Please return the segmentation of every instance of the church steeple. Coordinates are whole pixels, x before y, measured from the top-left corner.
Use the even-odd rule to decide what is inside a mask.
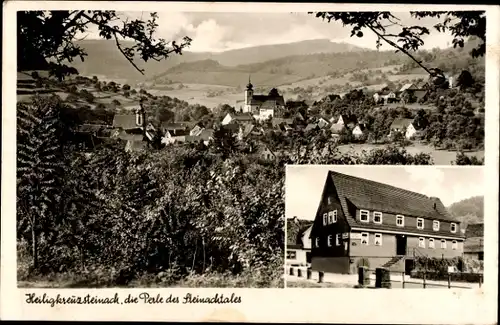
[[[253,89],[253,85],[252,85],[250,76],[249,74],[249,78],[248,82],[247,87],[248,90],[252,90]]]

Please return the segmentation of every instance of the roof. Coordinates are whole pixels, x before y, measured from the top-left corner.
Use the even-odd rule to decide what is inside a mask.
[[[177,130],[186,129],[190,127],[191,123],[187,122],[163,122],[161,125],[161,129],[165,131],[168,130]]]
[[[408,127],[413,121],[413,119],[400,118],[396,118],[391,124],[390,128],[393,129],[401,129],[405,127]]]
[[[252,131],[254,129],[254,125],[252,124],[249,124],[245,125],[242,131],[243,137],[245,137],[249,135]]]
[[[278,126],[282,124],[293,125],[293,119],[291,118],[273,118],[272,121],[272,125],[274,126]]]
[[[343,121],[347,126],[347,124],[352,123],[357,123],[357,117],[354,115],[341,114],[339,117],[340,118],[341,116]]]
[[[234,120],[242,122],[249,121],[253,121],[254,119],[252,115],[247,113],[239,114],[231,113],[227,113],[230,114],[231,118]]]
[[[424,89],[418,89],[420,90],[415,90],[413,93],[415,97],[416,97],[418,101],[419,100],[423,98],[427,95],[428,91]]]
[[[466,229],[466,233],[465,234],[467,238],[478,237],[484,237],[484,224],[482,223],[479,223],[475,224],[469,224]]]
[[[402,92],[406,90],[417,90],[418,88],[415,84],[411,83],[406,83],[408,84],[403,85],[399,91]]]
[[[474,237],[472,238],[466,238],[465,242],[464,243],[464,252],[467,253],[472,253],[483,252],[484,250],[484,241],[482,237]]]
[[[230,124],[223,125],[222,124],[221,129],[227,130],[235,133],[238,132],[239,132],[240,126],[238,124],[234,123],[228,123]]]
[[[253,95],[250,104],[253,105],[257,105],[262,104],[269,101],[275,105],[279,105],[284,106],[285,104],[284,97],[281,95],[274,97],[275,96],[263,95]]]
[[[332,124],[330,128],[330,130],[334,133],[341,133],[344,128],[344,125],[338,124]]]
[[[138,134],[128,133],[125,131],[120,131],[112,136],[115,138],[116,138],[129,141],[142,141],[144,137],[144,135],[142,134]]]
[[[205,129],[198,135],[202,140],[206,141],[213,137],[214,131],[213,129]]]
[[[136,115],[126,114],[128,115],[115,115],[113,121],[113,127],[117,128],[121,128],[125,130],[140,128],[141,126],[136,125]]]
[[[364,223],[358,222],[352,213],[356,209],[364,209],[380,211],[381,212],[446,221],[459,222],[449,214],[439,198],[429,197],[425,195],[382,183],[343,174],[333,171],[329,171],[328,177],[333,182],[344,213],[347,221],[350,226],[357,226],[365,228],[384,229],[393,229],[401,232],[401,229],[395,225]],[[437,235],[463,237],[463,233],[452,234],[446,230],[435,231],[431,230],[422,230],[412,229],[412,232],[427,233],[430,231]]]
[[[175,137],[188,135],[190,134],[190,130],[186,129],[168,129],[165,131],[169,133],[171,137]]]
[[[304,131],[307,131],[312,130],[318,128],[318,125],[313,123],[311,123],[307,125]]]
[[[365,124],[357,124],[356,127],[360,127],[358,128],[362,131],[364,131],[366,128]]]

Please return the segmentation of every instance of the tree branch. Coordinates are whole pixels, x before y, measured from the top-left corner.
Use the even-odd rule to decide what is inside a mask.
[[[125,58],[131,63],[133,67],[143,75],[144,75],[144,69],[140,69],[133,61],[132,59],[127,56],[127,55],[123,50],[120,43],[119,42],[118,38],[116,33],[114,33],[114,36],[116,44],[118,48]]]

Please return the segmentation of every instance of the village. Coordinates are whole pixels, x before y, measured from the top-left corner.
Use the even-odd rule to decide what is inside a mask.
[[[326,141],[340,145],[369,143],[376,144],[386,144],[395,143],[407,146],[413,143],[432,145],[436,148],[465,151],[481,147],[482,138],[474,138],[483,126],[480,119],[483,113],[472,107],[462,109],[456,100],[463,86],[454,84],[453,77],[444,76],[440,73],[443,77],[429,78],[428,82],[405,84],[398,89],[390,89],[386,87],[372,94],[355,89],[344,95],[331,94],[316,102],[309,105],[303,101],[286,100],[275,87],[267,94],[254,94],[254,87],[249,79],[241,100],[237,100],[234,106],[222,103],[223,112],[205,114],[198,120],[181,121],[176,114],[173,120],[158,120],[154,123],[149,115],[157,113],[149,107],[152,98],[159,98],[142,89],[138,92],[133,90],[127,97],[140,104],[131,104],[115,113],[109,124],[104,124],[99,121],[87,121],[75,128],[75,133],[86,138],[85,147],[89,149],[103,141],[121,141],[126,151],[142,150],[148,147],[164,148],[171,145],[188,144],[209,146],[213,141],[217,129],[220,134],[229,135],[237,141],[255,140],[259,144],[255,149],[257,154],[266,159],[275,159],[285,149],[268,138],[281,138],[281,142],[293,141],[297,137],[311,138],[318,135]],[[457,128],[453,132],[447,131],[448,125],[443,123],[443,116],[451,118],[455,112],[470,119],[461,119]],[[95,84],[95,79],[80,77],[80,82]],[[411,105],[417,105],[427,100],[425,108],[413,109]],[[112,83],[115,88],[120,92],[120,85]],[[467,134],[459,131],[467,127]],[[130,86],[123,93],[130,93]],[[437,109],[434,105],[442,106]]]

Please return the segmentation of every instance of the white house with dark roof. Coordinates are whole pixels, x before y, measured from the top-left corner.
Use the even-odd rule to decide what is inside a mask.
[[[415,256],[446,258],[463,256],[465,235],[460,229],[460,222],[449,214],[439,198],[431,197],[404,189],[377,182],[330,171],[327,176],[311,232],[312,246],[312,270],[336,273],[356,273],[359,265],[368,263],[370,268],[385,267],[410,273]]]
[[[400,133],[404,134],[405,138],[410,139],[414,138],[415,136],[419,135],[422,130],[422,129],[418,124],[414,123],[414,119],[401,118],[397,118],[391,123],[389,137],[391,137],[395,135],[393,134]]]

